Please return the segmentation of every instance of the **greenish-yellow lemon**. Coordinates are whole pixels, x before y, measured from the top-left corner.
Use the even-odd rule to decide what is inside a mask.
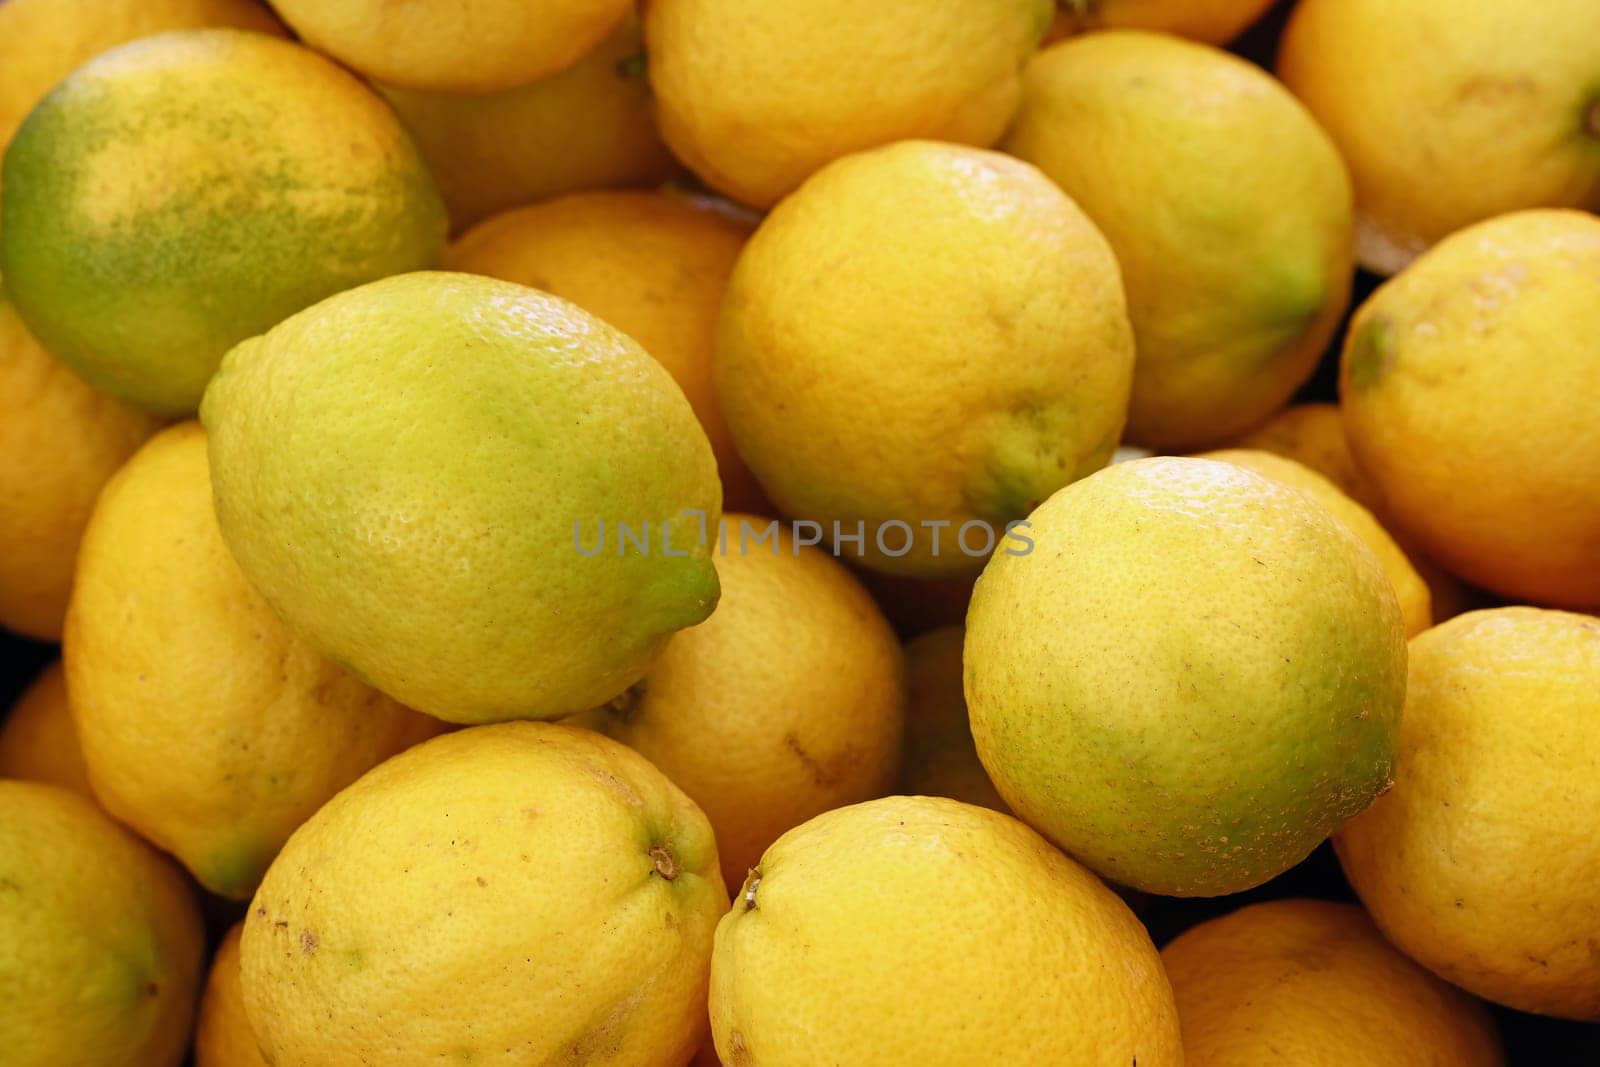
[[[190,414],[228,348],[328,295],[389,274],[431,266],[443,247],[444,207],[417,150],[383,100],[345,70],[305,48],[273,37],[226,28],[158,34],[111,50],[74,71],[31,112],[6,153],[0,259],[8,292],[22,318],[48,349],[95,385],[126,401],[160,414]]]
[[[224,26],[282,35],[283,28],[259,0],[9,0],[0,6],[0,155],[28,113],[51,88],[80,65],[111,48],[147,35],[178,29]]]
[[[202,962],[203,929],[192,889],[175,867],[84,797],[52,785],[0,779],[0,991],[0,1049],[7,1067],[178,1067],[187,1051]]]
[[[1308,494],[1233,465],[1201,459],[1153,458],[1119,463],[1058,493],[1030,516],[1031,552],[997,552],[977,584],[966,626],[965,689],[977,750],[1010,809],[1093,869],[1134,889],[1179,896],[1223,895],[1258,885],[1300,861],[1332,831],[1389,787],[1405,685],[1406,647],[1402,617],[1391,585],[1372,550]]]
[[[1347,305],[1353,266],[1354,244],[1351,183],[1333,143],[1294,97],[1256,65],[1215,48],[1155,33],[1118,31],[1076,37],[1039,53],[1026,68],[1023,104],[1001,147],[1039,166],[1084,210],[1110,242],[1120,263],[1138,349],[1127,428],[1129,440],[1158,450],[1191,449],[1224,441],[1252,427],[1284,404],[1315,368]]]
[[[313,646],[408,706],[457,722],[560,717],[605,703],[640,678],[671,632],[704,620],[719,594],[710,545],[721,507],[712,449],[677,384],[634,341],[569,302],[519,285],[472,275],[422,272],[376,282],[326,300],[228,353],[202,408],[220,528],[246,576],[290,626]]]

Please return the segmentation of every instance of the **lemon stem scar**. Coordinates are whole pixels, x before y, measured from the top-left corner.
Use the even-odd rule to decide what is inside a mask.
[[[653,863],[654,871],[667,881],[673,881],[679,872],[679,868],[676,859],[671,850],[666,844],[656,844],[651,847],[648,853]]]
[[[1591,101],[1587,109],[1584,126],[1587,134],[1592,137],[1600,139],[1600,94],[1597,94]]]
[[[755,910],[757,906],[756,899],[761,880],[761,873],[759,868],[752,868],[748,872],[746,881],[740,897],[746,912]]]

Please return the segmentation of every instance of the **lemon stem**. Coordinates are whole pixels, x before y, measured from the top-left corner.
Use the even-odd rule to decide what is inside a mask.
[[[757,894],[761,881],[761,873],[759,868],[753,868],[748,873],[746,881],[741,897],[745,912],[755,910]]]

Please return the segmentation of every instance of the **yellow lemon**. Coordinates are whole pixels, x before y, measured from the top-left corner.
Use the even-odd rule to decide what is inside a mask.
[[[308,43],[375,80],[406,88],[463,93],[491,93],[527,84],[570,67],[602,41],[632,9],[631,0],[414,0],[397,4],[389,0],[273,0],[278,14]]]
[[[909,698],[902,769],[898,791],[908,795],[943,796],[1001,811],[1007,810],[976,753],[963,692],[962,650],[965,632],[958,626],[945,626],[921,635],[906,644],[909,679]]]
[[[203,951],[201,919],[189,884],[165,860],[81,796],[50,785],[0,779],[0,989],[0,1043],[7,1067],[178,1067],[186,1052]]]
[[[1322,475],[1346,495],[1376,513],[1384,511],[1382,493],[1356,462],[1346,437],[1339,405],[1332,403],[1305,403],[1287,407],[1270,419],[1232,441],[1228,448],[1267,451],[1294,461]]]
[[[251,903],[242,937],[242,982],[248,1018],[269,1063],[349,1062],[379,1067],[451,1063],[685,1063],[705,1039],[708,970],[715,922],[728,906],[711,829],[698,808],[640,755],[591,731],[539,723],[512,723],[466,730],[434,739],[384,763],[335,798],[293,836]]]
[[[0,726],[0,778],[18,778],[54,784],[94,799],[68,704],[64,673],[59,660],[46,667],[14,704]]]
[[[1360,260],[1371,270],[1391,274],[1450,232],[1502,213],[1541,206],[1600,209],[1600,6],[1589,0],[1543,0],[1534,6],[1514,0],[1475,0],[1467,5],[1447,0],[1304,0],[1296,5],[1278,54],[1278,73],[1334,138],[1351,168],[1356,192]]]
[[[1532,211],[1503,216],[1450,236],[1367,299],[1352,321],[1341,364],[1341,392],[1345,426],[1353,454],[1381,491],[1394,521],[1430,556],[1466,580],[1511,598],[1573,608],[1600,608],[1600,493],[1600,425],[1592,399],[1600,394],[1600,363],[1593,344],[1600,328],[1600,219],[1577,211]]]
[[[26,116],[55,84],[77,67],[106,50],[141,37],[170,30],[223,26],[281,35],[283,29],[266,7],[254,0],[10,0],[0,5],[0,155]]]
[[[590,192],[563,197],[504,213],[472,229],[446,252],[445,267],[521,283],[569,300],[629,335],[672,374],[701,421],[716,457],[726,508],[762,511],[761,491],[734,448],[730,432],[716,404],[711,374],[717,323],[726,284],[750,229],[711,204],[672,194],[635,192]]]
[[[1059,10],[1050,34],[1052,40],[1069,34],[1103,29],[1135,29],[1159,31],[1218,45],[1230,42],[1273,5],[1273,0],[1059,0]]]
[[[313,645],[403,703],[454,722],[561,717],[605,703],[639,679],[671,633],[709,616],[719,592],[706,529],[714,529],[721,500],[712,453],[688,403],[665,370],[630,339],[572,304],[512,283],[464,274],[418,273],[378,282],[331,298],[231,351],[207,394],[204,409],[218,519],[242,570],[278,613]]]
[[[444,210],[425,166],[391,110],[353,76],[311,51],[271,37],[224,28],[160,34],[121,46],[78,68],[34,109],[5,154],[4,220],[0,248],[7,289],[23,319],[47,349],[99,387],[131,403],[162,414],[190,413],[227,348],[331,293],[386,275],[431,265],[443,246]]]
[[[899,643],[864,589],[843,567],[816,548],[802,544],[778,521],[731,514],[720,525],[717,563],[723,595],[711,619],[674,637],[640,682],[589,721],[644,755],[703,808],[715,833],[725,879],[736,889],[767,847],[785,831],[824,811],[882,795],[894,784],[905,708],[904,665]]]
[[[1287,899],[1249,906],[1191,928],[1161,950],[1172,983],[1182,1029],[1186,1067],[1233,1067],[1240,1064],[1278,1063],[1312,1067],[1501,1067],[1506,1062],[1494,1024],[1484,1007],[1394,950],[1357,906],[1322,901]]]
[[[654,127],[648,83],[642,67],[642,35],[637,19],[630,15],[613,33],[572,67],[524,86],[489,94],[440,93],[378,86],[410,132],[431,169],[449,212],[453,230],[459,231],[498,212],[538,200],[580,190],[663,182],[673,171],[671,160]]]
[[[1299,490],[1230,464],[1191,458],[1153,458],[1120,463],[1059,492],[1030,516],[1031,551],[996,553],[979,580],[967,620],[964,687],[978,753],[1009,808],[1089,866],[1115,881],[1150,892],[1184,896],[1222,895],[1258,885],[1292,866],[1389,786],[1405,684],[1405,632],[1393,589],[1372,551],[1319,503]]]
[[[1333,144],[1292,95],[1255,65],[1210,47],[1148,32],[1095,33],[1053,46],[1034,58],[1025,75],[1023,104],[1002,147],[1042,168],[1104,232],[1121,265],[1138,351],[1127,428],[1131,441],[1156,449],[1190,449],[1228,440],[1282,406],[1313,371],[1347,304],[1354,260],[1350,180]]]
[[[262,1057],[245,1011],[240,976],[240,958],[241,922],[230,928],[215,952],[199,1006],[194,1044],[195,1067],[269,1067]]]
[[[1116,894],[1025,826],[1004,814],[943,798],[893,797],[828,812],[785,834],[769,849],[716,931],[710,1010],[717,1051],[726,1064],[772,1067],[824,1064],[1071,1064],[1075,1067],[1174,1067],[1183,1061],[1171,991],[1148,934]]]
[[[1411,637],[1432,625],[1429,589],[1403,550],[1368,510],[1315,470],[1287,458],[1265,451],[1245,449],[1223,449],[1200,454],[1197,458],[1228,462],[1304,492],[1347,526],[1373,553],[1389,579],[1399,604],[1406,635]]]
[[[1428,587],[1432,621],[1436,623],[1485,605],[1479,592],[1469,589],[1422,552],[1391,518],[1381,490],[1356,462],[1350,449],[1339,406],[1331,403],[1295,404],[1234,441],[1230,448],[1266,451],[1294,461],[1322,475],[1347,496],[1367,508],[1402,549],[1410,563]]]
[[[0,626],[42,640],[59,640],[67,605],[79,540],[101,485],[159,425],[156,420],[121,404],[92,387],[48,354],[24,325],[0,291],[0,498],[7,502],[0,512]]]
[[[790,0],[779,5],[756,0],[652,0],[643,10],[649,70],[662,134],[676,155],[712,187],[750,205],[769,208],[825,164],[848,154],[905,139],[922,138],[987,147],[1001,135],[1019,100],[1021,68],[1051,19],[1050,0],[891,0],[866,5],[850,0]]]
[[[442,727],[374,691],[291,635],[239,572],[214,519],[204,432],[189,421],[158,434],[106,485],[85,535],[63,647],[73,714],[94,792],[108,811],[181,860],[208,889],[225,896],[247,898],[288,835],[335,793],[381,760]]]
[[[718,398],[740,452],[781,511],[821,524],[843,553],[876,569],[921,576],[974,572],[998,544],[1007,522],[1020,520],[1055,489],[1105,465],[1117,443],[1125,412],[1134,349],[1116,260],[1093,224],[1038,169],[995,152],[928,142],[906,142],[841,159],[820,171],[765,219],[739,258],[724,301],[714,374]]]
[[[1593,813],[1600,809],[1600,618],[1557,611],[1511,607],[1464,614],[1415,638],[1393,791],[1335,835],[1336,849],[1353,886],[1391,942],[1442,977],[1476,994],[1521,1010],[1600,1023],[1600,897],[1600,844],[1594,832]]]

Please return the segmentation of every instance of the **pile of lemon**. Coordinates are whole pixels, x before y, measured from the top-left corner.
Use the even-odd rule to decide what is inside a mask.
[[[1600,977],[1600,12],[1591,0],[1163,0],[125,0],[0,0],[0,623],[17,663],[49,663],[0,722],[0,1062],[10,1067],[593,1065],[773,1067],[1463,1067],[1599,1059]]]

